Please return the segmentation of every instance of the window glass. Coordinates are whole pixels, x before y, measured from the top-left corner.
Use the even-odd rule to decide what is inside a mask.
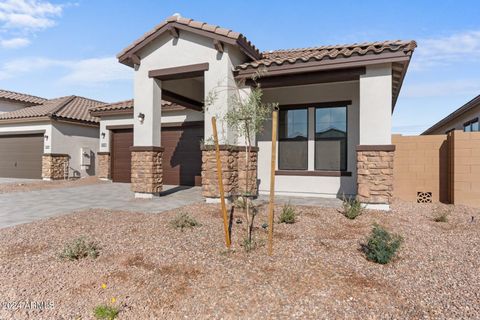
[[[324,107],[315,109],[315,170],[346,170],[347,166],[347,109],[346,105],[341,107]]]
[[[294,109],[280,110],[279,115],[279,145],[278,150],[279,154],[278,163],[279,170],[306,170],[308,166],[308,111],[306,107],[301,109]]]
[[[464,132],[470,132],[471,131],[471,127],[470,124],[466,124],[468,125],[464,125]]]
[[[478,120],[472,123],[471,124],[471,131],[479,131],[479,124]]]

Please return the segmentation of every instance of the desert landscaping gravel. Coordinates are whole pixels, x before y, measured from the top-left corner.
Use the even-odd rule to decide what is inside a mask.
[[[267,220],[263,210],[256,219],[255,237],[260,247],[247,253],[240,245],[244,237],[245,222],[237,225],[235,217],[232,229],[233,249],[227,252],[223,243],[223,225],[217,205],[198,204],[159,214],[134,213],[97,210],[82,212],[0,230],[0,319],[93,319],[93,307],[104,304],[120,307],[119,319],[433,319],[480,319],[480,215],[477,209],[456,206],[448,215],[448,222],[434,222],[433,217],[441,210],[451,211],[448,206],[431,204],[412,204],[396,201],[390,213],[367,211],[355,220],[349,220],[332,208],[296,207],[298,215],[296,224],[275,224],[274,256],[268,257],[265,242],[268,232],[261,227]],[[404,237],[404,242],[399,254],[391,264],[380,265],[366,260],[359,248],[375,222]],[[65,244],[80,236],[97,242],[101,248],[99,258],[64,262],[57,255]],[[183,210],[193,217],[202,225],[182,231],[173,228],[170,222]],[[11,303],[30,302],[26,305]]]
[[[25,192],[37,190],[53,189],[58,188],[63,188],[76,187],[94,184],[101,183],[105,183],[105,181],[100,180],[96,177],[92,176],[93,177],[88,177],[79,179],[61,180],[43,181],[45,180],[35,180],[23,181],[16,183],[0,183],[0,194],[4,193],[21,192]]]

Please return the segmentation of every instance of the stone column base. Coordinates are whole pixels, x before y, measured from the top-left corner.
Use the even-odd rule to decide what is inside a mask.
[[[98,178],[102,180],[110,180],[111,178],[111,157],[110,152],[97,152],[98,162]]]
[[[225,197],[229,198],[240,195],[245,193],[246,177],[246,169],[245,148],[240,146],[220,145],[220,159],[222,166],[223,183],[224,187]],[[211,145],[202,146],[202,195],[211,203],[220,198],[218,185],[217,170],[215,146]],[[257,177],[257,158],[258,148],[252,147],[250,156],[249,185],[249,193],[253,196],[258,196]]]
[[[151,198],[159,195],[162,190],[163,184],[163,174],[162,165],[163,147],[147,147],[135,146],[131,148],[131,189],[135,194],[135,198]]]
[[[391,202],[393,194],[393,170],[395,145],[361,145],[357,147],[357,199],[361,202],[367,204],[367,207],[376,208],[383,210],[388,210],[388,206]]]
[[[70,156],[67,154],[44,154],[42,157],[42,176],[43,180],[55,180],[68,179],[69,169],[69,162]]]

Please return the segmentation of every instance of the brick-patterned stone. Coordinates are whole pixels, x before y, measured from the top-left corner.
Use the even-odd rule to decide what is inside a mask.
[[[245,193],[246,177],[246,153],[244,147],[234,146],[228,146],[222,145],[220,148],[220,159],[222,167],[222,173],[225,196],[229,197]],[[204,197],[211,198],[219,198],[220,196],[218,185],[216,157],[215,149],[211,146],[205,146],[202,151],[202,192]],[[257,183],[257,148],[252,148],[250,155],[250,169],[248,173],[249,187],[249,193],[256,196],[258,192]]]
[[[393,175],[394,151],[357,151],[357,186],[358,184],[357,196],[358,200],[364,203],[381,204],[390,204],[393,194]]]
[[[66,179],[68,178],[69,162],[69,155],[65,154],[44,154],[42,157],[42,178],[44,179],[55,180]]]
[[[98,164],[98,177],[101,179],[111,179],[111,156],[109,152],[99,152],[98,154],[97,152]]]
[[[152,148],[152,150],[146,150],[137,149],[139,150],[132,149],[131,156],[131,188],[133,192],[138,193],[158,194],[162,191],[163,181],[162,159],[163,153],[163,148]]]

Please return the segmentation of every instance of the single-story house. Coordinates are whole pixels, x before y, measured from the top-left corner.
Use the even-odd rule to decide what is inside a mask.
[[[479,121],[480,113],[480,94],[447,116],[436,123],[428,129],[421,134],[424,135],[430,135],[445,134],[451,131],[456,130],[462,130],[466,132],[473,132],[480,131]]]
[[[276,192],[281,195],[334,197],[356,195],[363,202],[375,208],[388,209],[393,187],[393,154],[395,149],[391,142],[391,118],[411,57],[416,46],[415,41],[389,41],[260,52],[243,34],[212,25],[177,16],[167,19],[135,41],[116,56],[120,62],[134,69],[134,106],[128,110],[133,129],[132,147],[128,150],[115,136],[125,121],[115,108],[108,121],[101,125],[101,156],[115,158],[120,156],[114,153],[123,148],[126,158],[131,151],[131,187],[136,197],[149,198],[158,195],[169,178],[165,176],[166,168],[175,167],[180,157],[189,157],[189,161],[181,162],[179,169],[185,181],[196,181],[200,166],[203,195],[210,201],[217,201],[219,196],[216,177],[214,152],[211,145],[212,135],[211,117],[217,115],[219,122],[222,161],[225,165],[223,179],[227,195],[238,194],[246,182],[243,139],[222,122],[222,115],[232,107],[234,91],[221,88],[235,88],[247,94],[253,86],[260,85],[263,91],[263,102],[279,103],[278,157],[276,168]],[[271,121],[267,121],[264,133],[256,136],[251,177],[260,193],[268,193],[270,183]],[[171,101],[185,108],[175,112],[175,129],[180,138],[173,141],[165,135],[171,128],[166,119],[170,117],[170,112],[164,112],[168,107],[161,101]],[[116,159],[101,161],[101,173],[115,172]],[[203,103],[214,91],[216,99],[201,113]],[[199,129],[193,134],[188,120],[191,114]],[[181,156],[175,157],[176,149],[182,150]],[[120,127],[115,128],[113,122],[117,120]],[[189,139],[185,148],[183,137]]]
[[[102,104],[102,102],[76,96],[67,96],[62,98],[35,100],[35,104],[0,113],[0,177],[43,179],[47,180],[73,178],[95,175],[95,156],[98,149],[98,119],[90,115],[89,108]]]

